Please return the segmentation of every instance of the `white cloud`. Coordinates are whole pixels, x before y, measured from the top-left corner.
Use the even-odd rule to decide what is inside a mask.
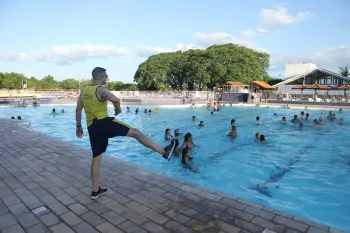
[[[350,53],[350,46],[337,46],[339,47],[334,47],[307,51],[296,54],[288,55],[283,55],[275,53],[271,53],[271,70],[285,70],[285,63],[294,63],[298,61],[301,61],[305,63],[314,62],[317,66],[321,68],[333,70],[333,71],[337,72],[338,67],[343,66],[349,63]]]
[[[193,49],[204,49],[201,46],[193,44],[177,44],[176,49],[176,51],[182,50],[180,51],[185,51]]]
[[[217,44],[217,45],[230,43],[239,45],[254,49],[256,48],[253,43],[246,39],[237,38],[224,32],[217,32],[213,33],[207,33],[209,34],[202,33],[198,33],[194,36],[199,40],[194,44],[178,44],[173,48],[165,48],[157,46],[150,46],[138,45],[136,48],[137,55],[141,57],[148,57],[152,55],[160,54],[161,53],[172,52],[181,50],[182,51],[186,51],[192,49],[205,49],[213,45]],[[242,31],[244,35],[251,36],[255,35],[255,32],[251,30],[245,30],[247,31]],[[267,50],[259,47],[256,51],[267,52]]]
[[[141,57],[147,57],[158,54],[163,53],[179,51],[186,51],[192,49],[201,49],[201,47],[193,44],[177,44],[175,48],[165,48],[157,46],[150,46],[138,45],[136,48],[137,55]]]
[[[284,7],[282,7],[276,6],[275,9],[262,9],[259,16],[259,20],[258,31],[262,33],[270,33],[278,31],[285,27],[287,25],[293,24],[297,22],[302,21],[306,19],[311,17],[313,15],[309,12],[300,12],[296,15],[292,15],[288,14],[288,9]]]
[[[113,57],[120,56],[127,54],[127,48],[123,47],[118,47],[102,45],[71,45],[69,46],[54,46],[50,49],[46,49],[39,51],[33,52],[32,54],[18,53],[13,53],[3,54],[0,58],[3,60],[15,61],[24,60],[34,60],[42,62],[50,62],[55,63],[58,65],[70,65],[76,61],[83,61],[96,58],[105,59]]]
[[[2,54],[0,52],[0,62],[1,60],[8,61],[19,61],[27,59],[27,55],[25,53],[19,52],[10,52],[12,53]]]
[[[267,49],[263,48],[256,48],[255,50],[259,52],[269,53],[269,51]]]
[[[240,34],[244,37],[252,37],[256,35],[255,31],[251,30],[244,30],[240,31]]]
[[[137,55],[141,57],[148,57],[157,54],[163,53],[175,51],[173,49],[158,47],[160,46],[150,46],[138,45],[136,48]]]
[[[206,48],[212,45],[217,44],[224,44],[231,43],[240,45],[252,48],[254,46],[253,45],[250,41],[237,38],[230,35],[224,32],[217,32],[215,33],[210,33],[206,34],[202,33],[198,33],[197,32],[196,37],[199,41],[198,44],[203,47]]]

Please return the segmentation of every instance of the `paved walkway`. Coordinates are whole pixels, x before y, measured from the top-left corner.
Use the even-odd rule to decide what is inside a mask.
[[[73,232],[84,233],[93,233],[98,232],[109,233],[180,232],[233,233],[262,232],[268,229],[275,232],[291,233],[302,232],[315,233],[328,232],[337,233],[341,231],[318,223],[307,221],[297,217],[221,193],[212,191],[183,181],[175,180],[156,173],[107,156],[103,158],[100,180],[103,186],[110,188],[108,194],[94,201],[89,198],[90,192],[90,151],[27,129],[18,127],[15,121],[0,119],[1,130],[0,139],[0,231],[4,233],[39,233],[46,232],[69,233]],[[43,205],[47,209],[38,213],[31,211]]]

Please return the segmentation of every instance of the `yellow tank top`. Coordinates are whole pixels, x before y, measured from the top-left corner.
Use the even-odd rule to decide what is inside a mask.
[[[102,119],[108,117],[107,106],[107,100],[105,101],[100,101],[97,96],[96,94],[98,86],[99,87],[101,86],[97,85],[87,85],[83,90],[80,97],[82,101],[86,116],[86,120],[87,126],[88,127],[92,124],[94,119]]]

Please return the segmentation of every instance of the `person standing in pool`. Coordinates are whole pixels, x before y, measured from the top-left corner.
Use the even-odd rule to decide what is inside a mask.
[[[91,167],[92,190],[91,195],[91,199],[96,199],[101,195],[106,193],[108,189],[103,189],[99,187],[98,182],[99,173],[102,155],[107,149],[109,139],[118,136],[126,136],[134,138],[140,142],[143,145],[157,152],[169,161],[176,142],[174,140],[164,149],[160,147],[138,130],[122,122],[117,120],[113,117],[108,117],[108,100],[114,104],[115,115],[121,114],[120,99],[118,98],[107,89],[102,86],[106,83],[108,76],[105,68],[97,67],[92,70],[92,83],[83,89],[78,100],[76,110],[76,135],[78,138],[82,138],[83,132],[81,121],[83,107],[86,115],[86,120],[93,157]]]

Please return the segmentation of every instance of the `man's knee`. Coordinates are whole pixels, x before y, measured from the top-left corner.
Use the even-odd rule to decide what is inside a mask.
[[[93,157],[92,163],[95,164],[100,162],[102,158],[102,153],[98,155]]]
[[[134,128],[130,128],[127,134],[128,137],[138,138],[139,137],[143,134],[138,130]]]

